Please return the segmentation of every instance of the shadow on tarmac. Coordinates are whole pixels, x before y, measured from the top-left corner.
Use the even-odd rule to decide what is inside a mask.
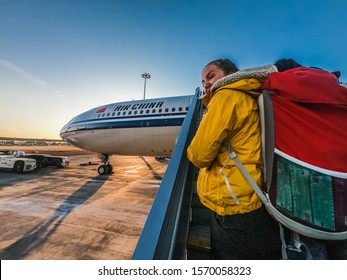
[[[23,236],[14,243],[5,248],[0,250],[0,259],[5,260],[17,260],[25,258],[31,252],[46,242],[47,239],[57,230],[60,225],[75,208],[83,204],[95,194],[104,184],[108,177],[106,176],[96,176],[87,182],[66,199],[55,211],[52,215],[49,220],[38,225]]]
[[[162,180],[162,176],[157,173],[154,169],[147,161],[143,156],[139,157],[142,159],[148,168],[151,172],[153,176],[154,179],[158,180]]]

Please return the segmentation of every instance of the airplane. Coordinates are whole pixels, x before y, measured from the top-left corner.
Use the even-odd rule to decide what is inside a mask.
[[[102,163],[97,170],[100,175],[111,174],[113,170],[112,166],[109,162],[109,157],[114,154],[123,155],[165,157],[170,157],[175,145],[176,139],[187,112],[194,96],[192,95],[138,100],[115,103],[97,107],[87,111],[75,117],[70,121],[61,129],[60,134],[61,138],[67,142],[82,149],[94,152],[100,154]]]

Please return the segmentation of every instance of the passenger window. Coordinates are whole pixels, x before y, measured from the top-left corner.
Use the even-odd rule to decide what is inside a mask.
[[[152,113],[155,113],[157,111],[154,109],[153,108]]]
[[[170,110],[167,108],[165,108],[165,112],[168,112]]]
[[[174,106],[172,109],[172,112],[175,112],[176,108]]]
[[[179,107],[178,110],[181,111],[182,111],[182,107]]]

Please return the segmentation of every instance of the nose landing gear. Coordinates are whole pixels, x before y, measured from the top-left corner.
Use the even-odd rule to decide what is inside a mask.
[[[100,158],[102,163],[98,168],[98,172],[100,176],[101,175],[112,174],[113,170],[113,166],[109,163],[109,155],[107,154],[103,154],[99,156],[101,157]]]

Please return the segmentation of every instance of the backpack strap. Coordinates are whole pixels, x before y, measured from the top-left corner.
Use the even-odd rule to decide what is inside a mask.
[[[241,172],[248,182],[252,187],[261,200],[264,204],[268,203],[269,200],[268,199],[265,195],[251,176],[245,168],[239,159],[236,154],[233,150],[231,146],[228,142],[225,142],[225,146],[227,147],[229,154],[229,158],[233,159],[233,160]]]
[[[272,217],[280,223],[299,234],[313,238],[324,240],[342,240],[347,239],[347,232],[328,232],[312,228],[299,223],[291,219],[284,215],[274,207],[269,198],[267,193],[264,194],[238,158],[236,154],[229,144],[230,148],[230,158],[232,158],[242,174],[246,179],[260,199],[264,204],[267,210]]]
[[[268,193],[271,185],[272,175],[272,168],[274,159],[275,143],[274,118],[274,114],[271,96],[269,90],[263,90],[260,92],[247,90],[233,89],[250,95],[257,100],[260,120],[261,140],[262,151],[263,167],[263,171],[265,176],[263,176],[264,182],[266,186],[266,192]]]
[[[305,252],[306,260],[313,260],[313,257],[308,247],[305,243],[300,240],[300,237],[298,233],[293,231],[291,233],[291,243],[292,244],[288,245],[287,250],[290,251],[299,253],[299,254],[303,252],[303,249]],[[297,259],[295,258],[289,258],[292,259]]]
[[[261,129],[262,149],[262,153],[264,169],[264,179],[266,186],[266,192],[268,193],[271,185],[273,168],[275,145],[274,115],[273,106],[271,96],[269,90],[263,90],[261,94],[258,99],[258,108],[259,112]]]
[[[241,204],[240,203],[237,197],[233,191],[231,187],[228,179],[226,175],[223,171],[224,168],[226,167],[233,155],[236,155],[234,152],[232,156],[231,148],[230,144],[227,142],[225,142],[225,146],[228,151],[228,158],[225,164],[221,167],[219,171],[221,175],[222,175],[224,179],[228,190],[230,194],[234,200],[237,205]]]

